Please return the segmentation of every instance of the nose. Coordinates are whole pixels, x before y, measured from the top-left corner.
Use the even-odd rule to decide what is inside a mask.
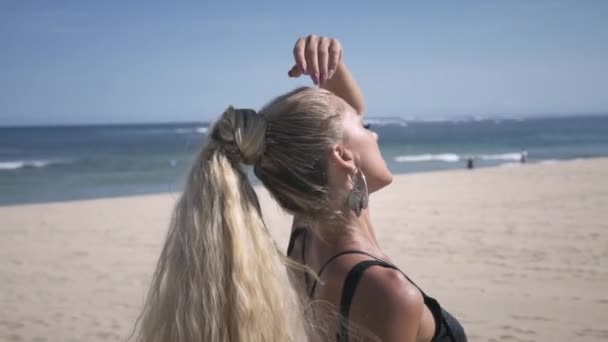
[[[378,141],[378,134],[376,132],[372,132],[373,136],[376,141]]]

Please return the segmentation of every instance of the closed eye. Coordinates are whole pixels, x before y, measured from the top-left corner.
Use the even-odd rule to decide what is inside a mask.
[[[372,125],[369,123],[365,124],[362,126],[366,129],[371,129]]]

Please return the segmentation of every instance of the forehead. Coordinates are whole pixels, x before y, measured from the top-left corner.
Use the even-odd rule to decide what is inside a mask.
[[[353,139],[355,139],[362,134],[362,127],[361,116],[357,114],[353,108],[349,106],[346,110],[342,112],[342,137],[343,141],[347,143]]]
[[[341,98],[335,95],[333,95],[333,99],[336,103],[337,107],[338,107],[340,112],[341,112],[343,121],[352,120],[357,119],[355,120],[360,120],[360,117],[356,112],[353,107],[344,100]]]

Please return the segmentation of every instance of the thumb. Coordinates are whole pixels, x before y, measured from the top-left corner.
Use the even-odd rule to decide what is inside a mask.
[[[288,72],[288,76],[294,78],[296,78],[302,75],[302,73],[300,69],[297,65],[294,65]]]

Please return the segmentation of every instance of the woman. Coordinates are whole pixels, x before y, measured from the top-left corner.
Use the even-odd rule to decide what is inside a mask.
[[[141,319],[139,338],[143,341],[259,341],[333,340],[344,341],[373,336],[383,341],[467,341],[462,327],[431,298],[427,296],[399,270],[381,250],[375,236],[367,207],[368,195],[390,184],[393,178],[380,154],[376,135],[363,124],[364,102],[359,88],[342,61],[342,49],[338,40],[311,35],[296,42],[294,50],[295,64],[289,71],[291,78],[307,74],[319,88],[300,88],[275,99],[258,112],[229,107],[211,129],[209,139],[193,166],[184,192],[178,202]],[[240,164],[253,165],[254,173],[283,208],[294,215],[294,225],[287,258],[276,247],[262,219],[258,200]],[[314,303],[329,303],[334,310],[316,310]],[[288,286],[283,264],[288,264],[293,287]]]

